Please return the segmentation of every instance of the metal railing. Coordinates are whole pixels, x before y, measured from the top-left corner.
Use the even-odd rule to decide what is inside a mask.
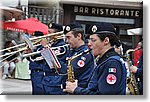
[[[60,9],[55,6],[47,7],[36,6],[30,5],[26,6],[28,5],[19,5],[21,6],[17,8],[21,9],[24,13],[22,16],[22,19],[31,18],[32,17],[36,18],[42,22],[42,23],[46,24],[50,22],[56,22],[57,20],[57,16],[59,16],[61,12],[61,16],[63,12],[64,11]],[[60,21],[60,18],[59,19]]]

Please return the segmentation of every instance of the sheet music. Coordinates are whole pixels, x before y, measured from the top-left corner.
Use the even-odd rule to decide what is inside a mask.
[[[52,50],[53,49],[47,48],[49,49],[45,49],[41,51],[41,54],[48,64],[50,68],[61,68],[61,66],[56,56]]]

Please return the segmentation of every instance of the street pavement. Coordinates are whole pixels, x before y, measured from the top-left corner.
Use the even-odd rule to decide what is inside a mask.
[[[16,79],[6,79],[4,80],[0,79],[0,94],[5,95],[31,95],[32,93],[31,81],[30,80]]]

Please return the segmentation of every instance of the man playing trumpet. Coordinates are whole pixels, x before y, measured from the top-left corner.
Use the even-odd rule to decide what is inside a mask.
[[[34,55],[26,58],[28,59],[26,60],[29,60],[29,69],[31,70],[31,74],[29,75],[31,75],[32,89],[32,94],[35,95],[39,95],[44,94],[43,84],[42,86],[41,82],[42,80],[44,75],[43,68],[43,64],[44,60],[42,59],[37,59],[42,55],[40,54],[36,54],[38,55]],[[35,48],[31,50],[32,49],[28,49],[23,52],[25,53],[30,53],[39,51],[43,49],[43,47],[44,46],[40,45]],[[43,36],[44,35],[43,33],[39,31],[35,31],[32,36],[33,37]]]
[[[45,73],[45,74],[42,81],[42,86],[43,84],[45,94],[47,95],[51,94],[49,95],[59,95],[63,94],[62,84],[63,80],[63,75],[67,72],[65,71],[67,70],[62,67],[58,69],[56,68],[49,68],[48,64],[45,61],[43,70]],[[53,41],[49,43],[45,40],[44,39],[41,43],[45,48],[49,47],[54,48],[52,47],[57,48],[54,51],[54,52],[57,56],[59,63],[60,61],[61,66],[65,66],[63,65],[66,64],[66,58],[68,51],[68,46],[66,46],[66,44],[64,40],[65,39],[61,39],[57,38],[51,40]],[[61,25],[54,23],[50,23],[49,25],[48,23],[49,30],[49,34],[52,34],[58,32],[63,31],[63,27]],[[60,47],[60,46],[64,46],[65,47]],[[62,53],[63,52],[65,53]]]

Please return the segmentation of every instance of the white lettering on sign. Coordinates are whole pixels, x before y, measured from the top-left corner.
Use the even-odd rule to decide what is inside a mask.
[[[89,8],[87,7],[82,7],[74,6],[74,12],[77,13],[89,13]]]
[[[133,17],[140,17],[140,11],[138,10],[122,9],[118,9],[114,8],[115,9],[111,8],[102,8],[98,7],[100,8],[96,7],[92,7],[80,6],[74,6],[74,12],[77,13],[85,14],[98,15],[114,16],[118,16]]]

